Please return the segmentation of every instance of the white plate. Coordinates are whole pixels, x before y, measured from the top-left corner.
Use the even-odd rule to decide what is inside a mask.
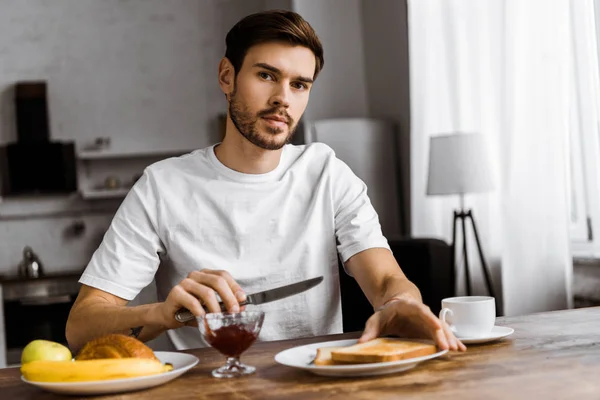
[[[321,347],[348,346],[357,343],[357,339],[352,339],[317,343],[296,347],[278,353],[275,357],[275,361],[283,365],[306,370],[318,375],[328,376],[349,377],[381,375],[404,371],[413,368],[421,362],[438,357],[446,353],[449,350],[443,350],[433,354],[421,357],[389,362],[347,365],[317,366],[312,363],[316,355],[316,350]],[[413,340],[420,342],[434,344],[430,341]]]
[[[159,360],[164,363],[170,363],[174,366],[171,371],[155,375],[123,379],[80,382],[34,382],[26,380],[22,375],[21,379],[25,382],[51,392],[60,394],[81,395],[91,395],[126,392],[150,388],[166,383],[178,377],[196,365],[199,361],[197,357],[189,354],[173,352],[164,352],[156,351],[154,353]]]
[[[480,344],[495,341],[501,339],[510,335],[514,333],[514,329],[509,327],[498,326],[494,326],[489,334],[484,337],[480,338],[459,338],[463,344]]]

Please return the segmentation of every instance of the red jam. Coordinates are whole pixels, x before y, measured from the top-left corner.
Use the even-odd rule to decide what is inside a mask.
[[[211,332],[212,334],[205,336],[210,345],[225,355],[231,357],[238,357],[254,343],[258,335],[250,331],[239,325],[232,325],[222,327]]]

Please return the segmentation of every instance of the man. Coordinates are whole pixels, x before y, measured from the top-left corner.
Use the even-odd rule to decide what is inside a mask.
[[[308,23],[294,12],[272,11],[248,16],[235,25],[226,37],[226,53],[219,65],[218,80],[229,104],[225,136],[222,143],[176,158],[161,161],[147,168],[119,208],[100,246],[94,254],[80,281],[83,285],[67,321],[66,336],[74,352],[90,339],[112,331],[131,334],[145,341],[165,331],[177,349],[204,346],[196,327],[183,325],[173,318],[177,310],[184,306],[198,316],[204,314],[203,304],[212,312],[219,312],[218,299],[222,300],[230,312],[238,312],[246,294],[322,275],[325,280],[310,291],[260,306],[267,313],[260,338],[271,340],[342,332],[342,323],[338,268],[338,252],[349,274],[353,275],[376,311],[367,323],[361,340],[365,341],[383,334],[392,334],[431,337],[442,348],[465,350],[446,325],[441,323],[422,302],[419,291],[404,275],[395,260],[381,231],[377,215],[366,194],[366,187],[327,146],[317,143],[305,146],[293,146],[288,143],[307,105],[312,85],[323,65],[323,51],[320,41]],[[156,277],[159,303],[130,307],[125,305]]]

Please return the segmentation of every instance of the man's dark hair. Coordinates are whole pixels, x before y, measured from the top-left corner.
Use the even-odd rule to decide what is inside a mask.
[[[314,80],[323,67],[324,61],[322,44],[310,24],[295,12],[279,10],[271,10],[252,14],[239,21],[228,33],[226,37],[226,49],[225,56],[232,63],[236,75],[240,70],[247,52],[252,46],[267,42],[282,42],[287,44],[304,46],[315,54],[316,64],[313,78]]]

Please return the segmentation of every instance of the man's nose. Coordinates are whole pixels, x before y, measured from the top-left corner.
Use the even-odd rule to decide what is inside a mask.
[[[282,85],[277,85],[275,90],[270,99],[269,105],[273,106],[282,107],[287,109],[289,106],[290,90],[288,84]]]

